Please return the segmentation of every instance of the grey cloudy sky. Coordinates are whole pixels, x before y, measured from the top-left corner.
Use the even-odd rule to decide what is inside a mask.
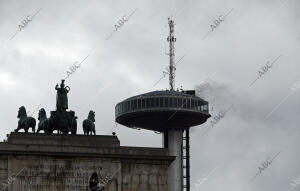
[[[65,81],[71,88],[69,95],[69,108],[75,111],[79,119],[79,133],[82,133],[81,124],[91,108],[96,112],[96,134],[110,134],[115,125],[114,120],[114,107],[116,103],[131,96],[149,91],[168,88],[167,76],[156,87],[152,86],[162,77],[162,72],[168,64],[168,58],[164,53],[168,51],[167,36],[167,18],[172,14],[175,21],[176,51],[176,58],[186,55],[178,65],[176,72],[176,87],[187,89],[196,88],[199,95],[209,101],[212,116],[234,105],[218,123],[203,136],[204,132],[210,127],[210,121],[201,126],[193,127],[191,135],[191,149],[192,183],[193,191],[204,190],[225,191],[263,191],[288,190],[291,182],[300,172],[299,128],[300,118],[299,90],[300,68],[299,64],[300,56],[300,0],[192,0],[188,1],[178,0],[157,1],[151,0],[69,1],[30,1],[0,0],[0,93],[1,115],[0,122],[2,139],[17,126],[17,110],[23,104],[30,112],[40,105],[46,109],[48,116],[51,110],[55,109],[55,85],[66,76],[66,72],[75,61],[79,62],[89,55],[78,70]],[[115,130],[122,145],[161,147],[161,136],[146,130],[134,130],[118,125]],[[252,183],[248,182],[258,172],[258,168],[267,157],[271,158],[281,151],[276,158]],[[138,9],[122,27],[107,40],[108,35],[114,30],[118,20],[134,11]],[[249,86],[259,75],[258,71],[268,62],[280,57],[265,74],[250,87]],[[28,15],[32,15],[41,8],[42,9],[11,41],[11,37],[19,30],[18,26]],[[233,9],[233,11],[203,40],[215,20]],[[281,102],[283,103],[267,118],[265,117]],[[291,94],[292,86],[295,91]]]

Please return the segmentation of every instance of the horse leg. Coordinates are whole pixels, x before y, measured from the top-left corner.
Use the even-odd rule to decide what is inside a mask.
[[[88,135],[88,130],[85,126],[84,129],[84,135]]]
[[[24,129],[25,133],[28,133],[28,129],[29,129],[27,118],[25,120]]]

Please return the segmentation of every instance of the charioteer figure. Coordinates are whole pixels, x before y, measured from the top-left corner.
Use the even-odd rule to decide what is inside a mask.
[[[60,88],[58,84],[55,86],[55,88],[57,91],[56,102],[56,106],[57,110],[59,110],[66,111],[68,108],[68,98],[67,94],[69,93],[70,89],[70,87],[68,86],[65,87],[64,81],[66,80],[62,80],[62,83],[61,81]]]

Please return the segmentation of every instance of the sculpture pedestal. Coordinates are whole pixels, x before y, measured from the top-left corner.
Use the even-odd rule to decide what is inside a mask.
[[[168,167],[174,157],[168,155],[168,149],[160,148],[150,148],[126,147],[120,146],[120,142],[116,136],[102,136],[98,135],[94,136],[76,135],[51,135],[28,133],[11,133],[8,137],[7,142],[0,142],[0,182],[4,183],[7,187],[8,191],[22,190],[23,191],[38,191],[42,190],[57,191],[71,191],[89,190],[89,184],[90,178],[93,173],[97,174],[100,183],[105,180],[104,188],[108,191],[168,191]]]

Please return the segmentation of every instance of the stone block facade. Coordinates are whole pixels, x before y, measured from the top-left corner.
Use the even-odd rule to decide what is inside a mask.
[[[0,143],[0,190],[17,191],[86,191],[90,190],[90,183],[91,175],[96,173],[98,180],[103,190],[108,191],[168,191],[168,171],[169,165],[175,158],[168,155],[168,150],[163,148],[121,147],[119,141],[116,136],[104,136],[60,135],[29,134],[19,133],[12,133],[8,138],[7,142]]]

